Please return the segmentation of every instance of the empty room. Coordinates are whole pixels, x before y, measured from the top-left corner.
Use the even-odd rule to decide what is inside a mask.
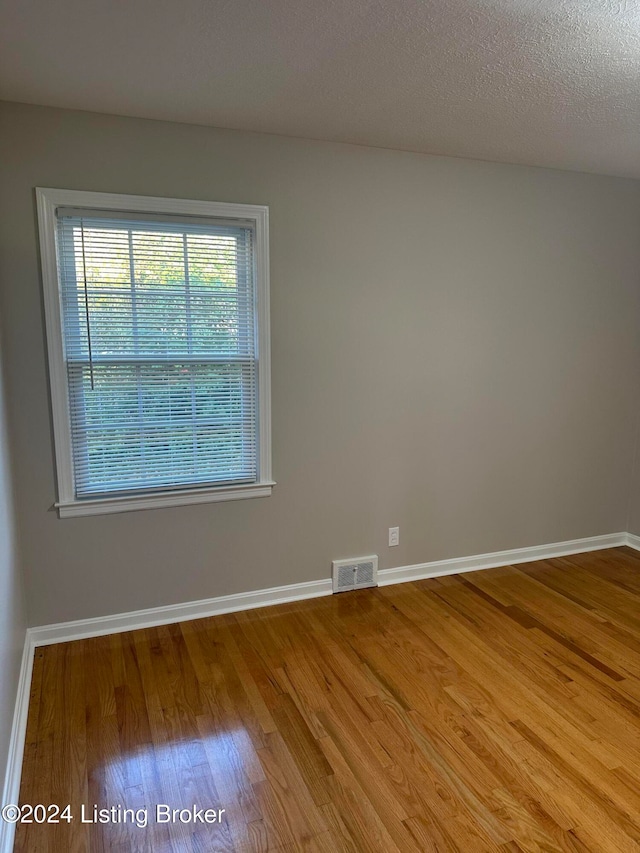
[[[640,2],[634,0],[214,0],[0,0],[0,853],[361,853],[640,853]]]

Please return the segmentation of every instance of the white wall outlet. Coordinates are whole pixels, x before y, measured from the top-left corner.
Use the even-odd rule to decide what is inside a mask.
[[[393,527],[389,528],[388,543],[390,547],[399,545],[399,527]]]

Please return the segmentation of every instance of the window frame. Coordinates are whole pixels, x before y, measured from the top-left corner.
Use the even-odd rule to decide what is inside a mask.
[[[35,188],[39,228],[41,262],[57,482],[57,500],[55,504],[60,517],[84,516],[269,496],[275,483],[272,479],[271,460],[270,326],[269,305],[269,212],[267,206],[45,188]],[[77,499],[75,494],[68,383],[64,349],[56,228],[58,207],[75,207],[90,210],[112,210],[127,213],[146,213],[182,216],[194,216],[251,221],[255,229],[255,251],[254,260],[255,294],[254,330],[256,336],[257,380],[258,477],[256,483],[171,489],[161,488],[143,493]]]

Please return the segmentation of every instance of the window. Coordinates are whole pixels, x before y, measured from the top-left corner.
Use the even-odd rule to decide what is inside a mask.
[[[270,464],[268,309],[268,213],[265,207],[44,189],[37,190],[58,482],[58,507],[61,517],[269,495],[272,487]]]

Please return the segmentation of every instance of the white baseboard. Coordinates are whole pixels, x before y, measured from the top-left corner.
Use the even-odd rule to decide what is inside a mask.
[[[332,593],[332,583],[329,579],[270,588],[249,592],[107,616],[30,628],[28,632],[34,645],[41,646],[185,621],[301,600],[324,596]]]
[[[19,799],[19,793],[26,734],[35,645],[34,646],[27,631],[23,652],[18,684],[16,702],[11,732],[4,785],[0,805],[17,804]],[[13,850],[15,831],[15,825],[4,822],[0,817],[0,853],[9,853]]]
[[[30,628],[28,634],[33,647],[41,646],[190,620],[323,596],[332,594],[332,584],[329,578],[179,604],[107,616]],[[545,559],[625,545],[634,546],[630,540],[637,541],[637,547],[640,551],[640,538],[626,533],[611,534],[531,547],[431,562],[382,570],[378,573],[380,586],[432,577],[447,575]]]
[[[640,551],[640,536],[634,535],[636,534],[626,533],[625,535],[626,539],[625,544],[635,550]]]
[[[26,730],[34,650],[40,646],[172,623],[318,597],[332,594],[332,584],[330,578],[306,583],[301,583],[244,593],[108,616],[31,628],[27,631],[20,675],[3,796],[2,805],[17,802],[19,791]],[[640,537],[626,532],[452,559],[431,562],[382,570],[379,573],[379,585],[383,586],[426,578],[479,570],[626,545],[640,551]],[[14,839],[14,826],[0,821],[0,853],[11,853]]]
[[[611,534],[525,548],[508,550],[460,558],[449,559],[383,570],[379,571],[379,586],[383,586],[422,579],[487,569],[581,553],[621,546],[629,544],[629,534],[623,533]],[[640,537],[634,537],[638,542],[638,548],[640,551]]]

